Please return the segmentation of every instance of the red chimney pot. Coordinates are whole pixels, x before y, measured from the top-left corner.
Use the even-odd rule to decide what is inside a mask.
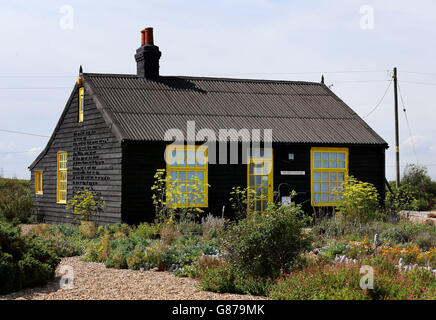
[[[149,27],[142,30],[141,31],[141,45],[154,45],[153,34],[153,28],[151,27]]]

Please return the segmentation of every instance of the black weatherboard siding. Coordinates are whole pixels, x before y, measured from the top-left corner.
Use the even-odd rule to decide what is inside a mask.
[[[46,148],[30,167],[34,184],[34,170],[43,170],[43,195],[35,195],[36,207],[42,220],[49,222],[66,222],[65,205],[56,203],[56,156],[58,151],[68,151],[68,199],[72,198],[74,190],[87,187],[103,196],[107,203],[107,212],[98,219],[102,223],[153,221],[154,215],[150,189],[157,169],[165,169],[164,154],[166,145],[173,141],[164,139],[165,133],[173,129],[180,130],[186,138],[187,121],[195,121],[196,131],[205,128],[212,129],[218,138],[218,129],[236,129],[232,137],[240,141],[247,136],[238,131],[244,129],[261,129],[272,129],[274,157],[274,191],[280,191],[282,197],[288,195],[290,190],[298,191],[296,201],[303,204],[306,211],[311,212],[310,177],[310,147],[347,147],[349,151],[349,173],[361,180],[373,183],[384,197],[385,153],[388,144],[364,122],[358,115],[322,83],[284,81],[225,79],[197,77],[157,77],[153,80],[141,78],[136,75],[94,74],[86,73],[81,75],[85,89],[85,114],[83,123],[78,123],[77,85]],[[226,217],[233,217],[228,200],[232,186],[246,187],[247,181],[247,166],[241,163],[242,151],[239,147],[239,164],[208,164],[209,207],[204,210],[220,216],[224,205]],[[281,171],[304,171],[305,175],[281,175]],[[294,160],[288,160],[288,153],[294,153]]]
[[[66,217],[72,214],[65,211],[65,204],[56,204],[57,176],[57,152],[62,151],[67,151],[67,200],[72,198],[75,190],[88,189],[103,197],[106,202],[106,212],[98,218],[98,222],[102,224],[120,222],[121,218],[121,146],[108,126],[89,93],[85,91],[84,118],[82,123],[78,123],[78,89],[77,84],[66,106],[63,114],[46,148],[31,166],[31,176],[32,192],[39,221],[51,223],[62,223],[72,221]],[[34,195],[34,174],[35,170],[43,170],[43,195]]]

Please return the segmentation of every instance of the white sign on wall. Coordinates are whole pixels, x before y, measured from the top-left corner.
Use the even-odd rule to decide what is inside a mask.
[[[281,175],[305,175],[305,171],[281,171],[281,173],[280,171]]]

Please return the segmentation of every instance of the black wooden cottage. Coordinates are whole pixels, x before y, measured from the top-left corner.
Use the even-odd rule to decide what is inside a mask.
[[[77,190],[87,188],[103,196],[107,204],[106,212],[99,217],[100,224],[121,222],[134,223],[153,220],[154,214],[150,190],[157,169],[165,169],[175,182],[189,182],[193,177],[204,182],[204,188],[195,192],[196,199],[188,205],[202,207],[207,212],[220,215],[224,205],[226,216],[233,216],[228,201],[232,186],[251,187],[259,197],[256,202],[257,209],[262,210],[268,201],[274,201],[294,190],[298,193],[295,201],[301,203],[308,212],[314,207],[332,207],[338,187],[347,175],[372,183],[384,198],[385,170],[385,150],[388,144],[323,83],[292,81],[254,80],[177,76],[159,76],[160,50],[153,42],[152,28],[146,28],[142,33],[142,43],[135,56],[137,63],[137,75],[80,73],[55,129],[46,147],[30,166],[32,186],[37,213],[40,220],[52,223],[67,222],[65,204]],[[180,132],[183,139],[192,142],[187,127],[195,121],[196,134],[205,129],[217,133],[222,129],[227,129],[229,138],[239,142],[237,163],[231,165],[229,147],[208,138],[200,139],[216,146],[216,163],[212,160],[210,149],[180,144],[167,149]],[[272,148],[251,148],[250,154],[243,160],[247,152],[244,134],[270,128],[272,135]],[[186,206],[185,199],[175,200],[175,205]],[[193,191],[184,189],[185,196],[190,197]],[[274,197],[273,191],[280,192]],[[201,144],[197,137],[196,144]]]

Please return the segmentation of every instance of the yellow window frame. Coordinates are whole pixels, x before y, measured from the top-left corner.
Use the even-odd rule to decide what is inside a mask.
[[[83,122],[84,118],[84,87],[80,87],[79,90],[79,96],[78,113],[78,122]]]
[[[168,145],[166,149],[166,161],[167,181],[170,185],[167,185],[166,195],[168,205],[175,208],[182,208],[193,207],[195,208],[208,207],[208,150],[207,146],[199,145]],[[200,175],[202,175],[202,184],[198,187],[198,181],[201,181]],[[173,197],[176,197],[176,202],[170,202]],[[171,188],[171,185],[177,185],[177,189]],[[192,203],[188,201],[192,198],[192,194],[194,198]],[[181,201],[180,197],[185,200]],[[190,187],[193,190],[189,191]],[[196,188],[201,188],[198,191]],[[173,152],[175,152],[175,158]]]
[[[35,194],[40,195],[44,194],[43,193],[43,171],[41,170],[36,170],[34,175],[35,189]]]
[[[57,153],[57,203],[61,203],[62,204],[66,203],[67,199],[67,152],[62,151]]]
[[[254,211],[263,212],[269,202],[273,202],[273,150],[272,148],[268,148],[270,151],[271,157],[250,156],[250,150],[249,148],[247,157],[248,161],[247,166],[247,185],[248,189],[247,202],[248,207],[252,202],[252,198],[254,195]],[[264,177],[267,177],[267,185],[264,184]],[[265,164],[268,166],[265,172]],[[260,150],[264,148],[256,148]],[[267,192],[265,196],[265,188]],[[260,204],[260,208],[258,208],[258,204]]]
[[[325,206],[335,206],[337,200],[340,196],[340,185],[344,183],[348,177],[349,157],[349,148],[312,147],[310,156],[311,166],[311,202],[312,206],[320,207]],[[324,195],[328,195],[328,201],[323,201]],[[319,202],[314,199],[319,197],[320,201]],[[340,154],[344,154],[344,159],[339,155]]]

